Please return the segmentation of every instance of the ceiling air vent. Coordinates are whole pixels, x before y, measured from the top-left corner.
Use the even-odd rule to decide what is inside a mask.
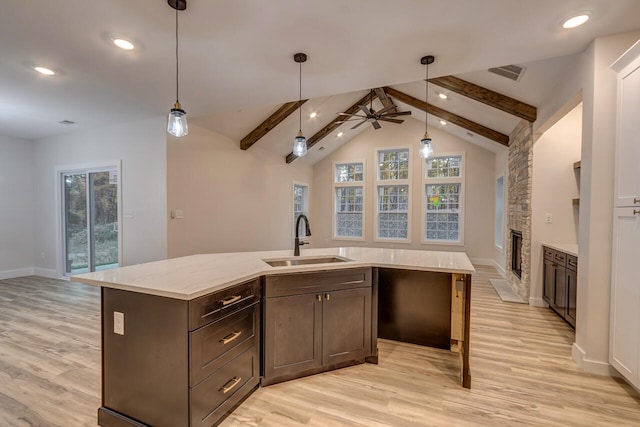
[[[64,125],[72,125],[76,123],[73,121],[67,120],[64,120],[57,122]]]
[[[488,71],[506,78],[510,79],[514,81],[519,81],[525,69],[524,67],[517,65],[508,65],[504,66],[491,68]]]

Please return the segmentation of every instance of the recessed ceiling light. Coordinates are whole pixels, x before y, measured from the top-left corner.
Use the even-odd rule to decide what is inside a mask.
[[[51,69],[39,66],[35,66],[34,69],[38,72],[44,75],[50,76],[55,75],[55,72],[52,70]]]
[[[312,119],[315,118],[317,116],[317,112],[313,112],[308,116]]]
[[[128,40],[121,38],[113,38],[112,41],[114,45],[124,50],[132,50],[136,47],[133,43]]]
[[[440,120],[440,124],[442,125],[446,125],[448,123],[446,121],[442,120]]]
[[[585,13],[580,14],[572,17],[568,19],[564,22],[562,26],[566,29],[570,29],[575,28],[586,23],[589,19],[589,15]]]
[[[337,135],[337,137],[341,137],[345,134],[343,132],[339,132]]]
[[[448,96],[447,95],[443,93],[439,93],[438,95],[440,99],[444,100],[448,99]]]

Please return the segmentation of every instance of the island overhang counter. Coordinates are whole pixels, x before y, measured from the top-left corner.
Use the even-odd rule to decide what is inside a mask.
[[[385,338],[447,348],[460,353],[460,379],[463,387],[470,388],[469,353],[469,333],[471,280],[475,270],[465,253],[381,248],[344,247],[305,249],[300,257],[293,257],[288,250],[194,255],[73,276],[71,280],[101,287],[102,325],[102,406],[98,411],[98,423],[103,426],[163,425],[206,426],[216,425],[259,386],[367,361],[377,363],[377,337]],[[435,314],[437,344],[431,344],[432,336],[421,337],[422,332],[431,330],[431,311]],[[274,344],[274,337],[295,337],[295,343]],[[351,328],[337,327],[343,315]],[[406,317],[417,312],[427,313],[427,317]],[[286,375],[270,376],[275,371]]]

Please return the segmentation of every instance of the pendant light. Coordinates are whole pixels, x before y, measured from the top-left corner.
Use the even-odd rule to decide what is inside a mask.
[[[183,109],[179,101],[179,71],[178,48],[178,11],[186,10],[187,5],[186,0],[168,0],[168,4],[176,11],[176,22],[175,26],[176,32],[175,39],[176,37],[176,101],[168,116],[167,132],[172,135],[178,137],[186,136],[188,133],[188,127],[186,113]]]
[[[427,130],[428,110],[428,80],[429,76],[428,72],[429,64],[432,64],[435,60],[434,56],[428,55],[421,58],[421,64],[426,65],[425,92],[425,132],[423,137],[420,143],[420,156],[426,159],[433,155],[432,141],[429,135]]]
[[[301,128],[301,84],[302,79],[301,74],[301,67],[303,62],[306,62],[308,56],[304,53],[296,53],[293,60],[299,64],[299,127],[299,131],[297,135],[294,140],[293,153],[298,157],[304,157],[307,153],[307,144],[306,139],[303,134]]]

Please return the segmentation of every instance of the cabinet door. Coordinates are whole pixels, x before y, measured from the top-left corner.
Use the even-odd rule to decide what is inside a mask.
[[[347,290],[327,292],[323,293],[323,344],[322,359],[323,365],[327,366],[363,358],[371,354],[371,302],[372,288],[368,287]]]
[[[567,268],[566,277],[567,299],[567,307],[565,319],[575,328],[576,322],[576,306],[577,284],[577,272]]]
[[[322,363],[322,294],[318,293],[298,295],[265,299],[264,374],[266,379],[289,375],[320,367]]]
[[[553,308],[563,317],[566,315],[567,300],[566,277],[566,268],[558,265],[554,263],[554,284],[555,282],[554,297],[552,303]]]
[[[640,169],[638,165],[640,161],[640,145],[637,138],[640,133],[640,120],[638,120],[638,111],[640,111],[640,57],[618,75],[618,125],[616,143],[615,196],[615,206],[640,206]]]
[[[638,265],[638,249],[640,245],[640,214],[633,214],[634,208],[616,208],[614,212],[614,232],[612,256],[611,322],[610,339],[610,363],[625,377],[637,387],[640,382],[640,378],[638,373],[640,361],[640,302],[640,269]]]
[[[543,269],[543,298],[547,303],[552,304],[554,296],[555,290],[555,271],[553,262],[549,260],[544,260]]]

